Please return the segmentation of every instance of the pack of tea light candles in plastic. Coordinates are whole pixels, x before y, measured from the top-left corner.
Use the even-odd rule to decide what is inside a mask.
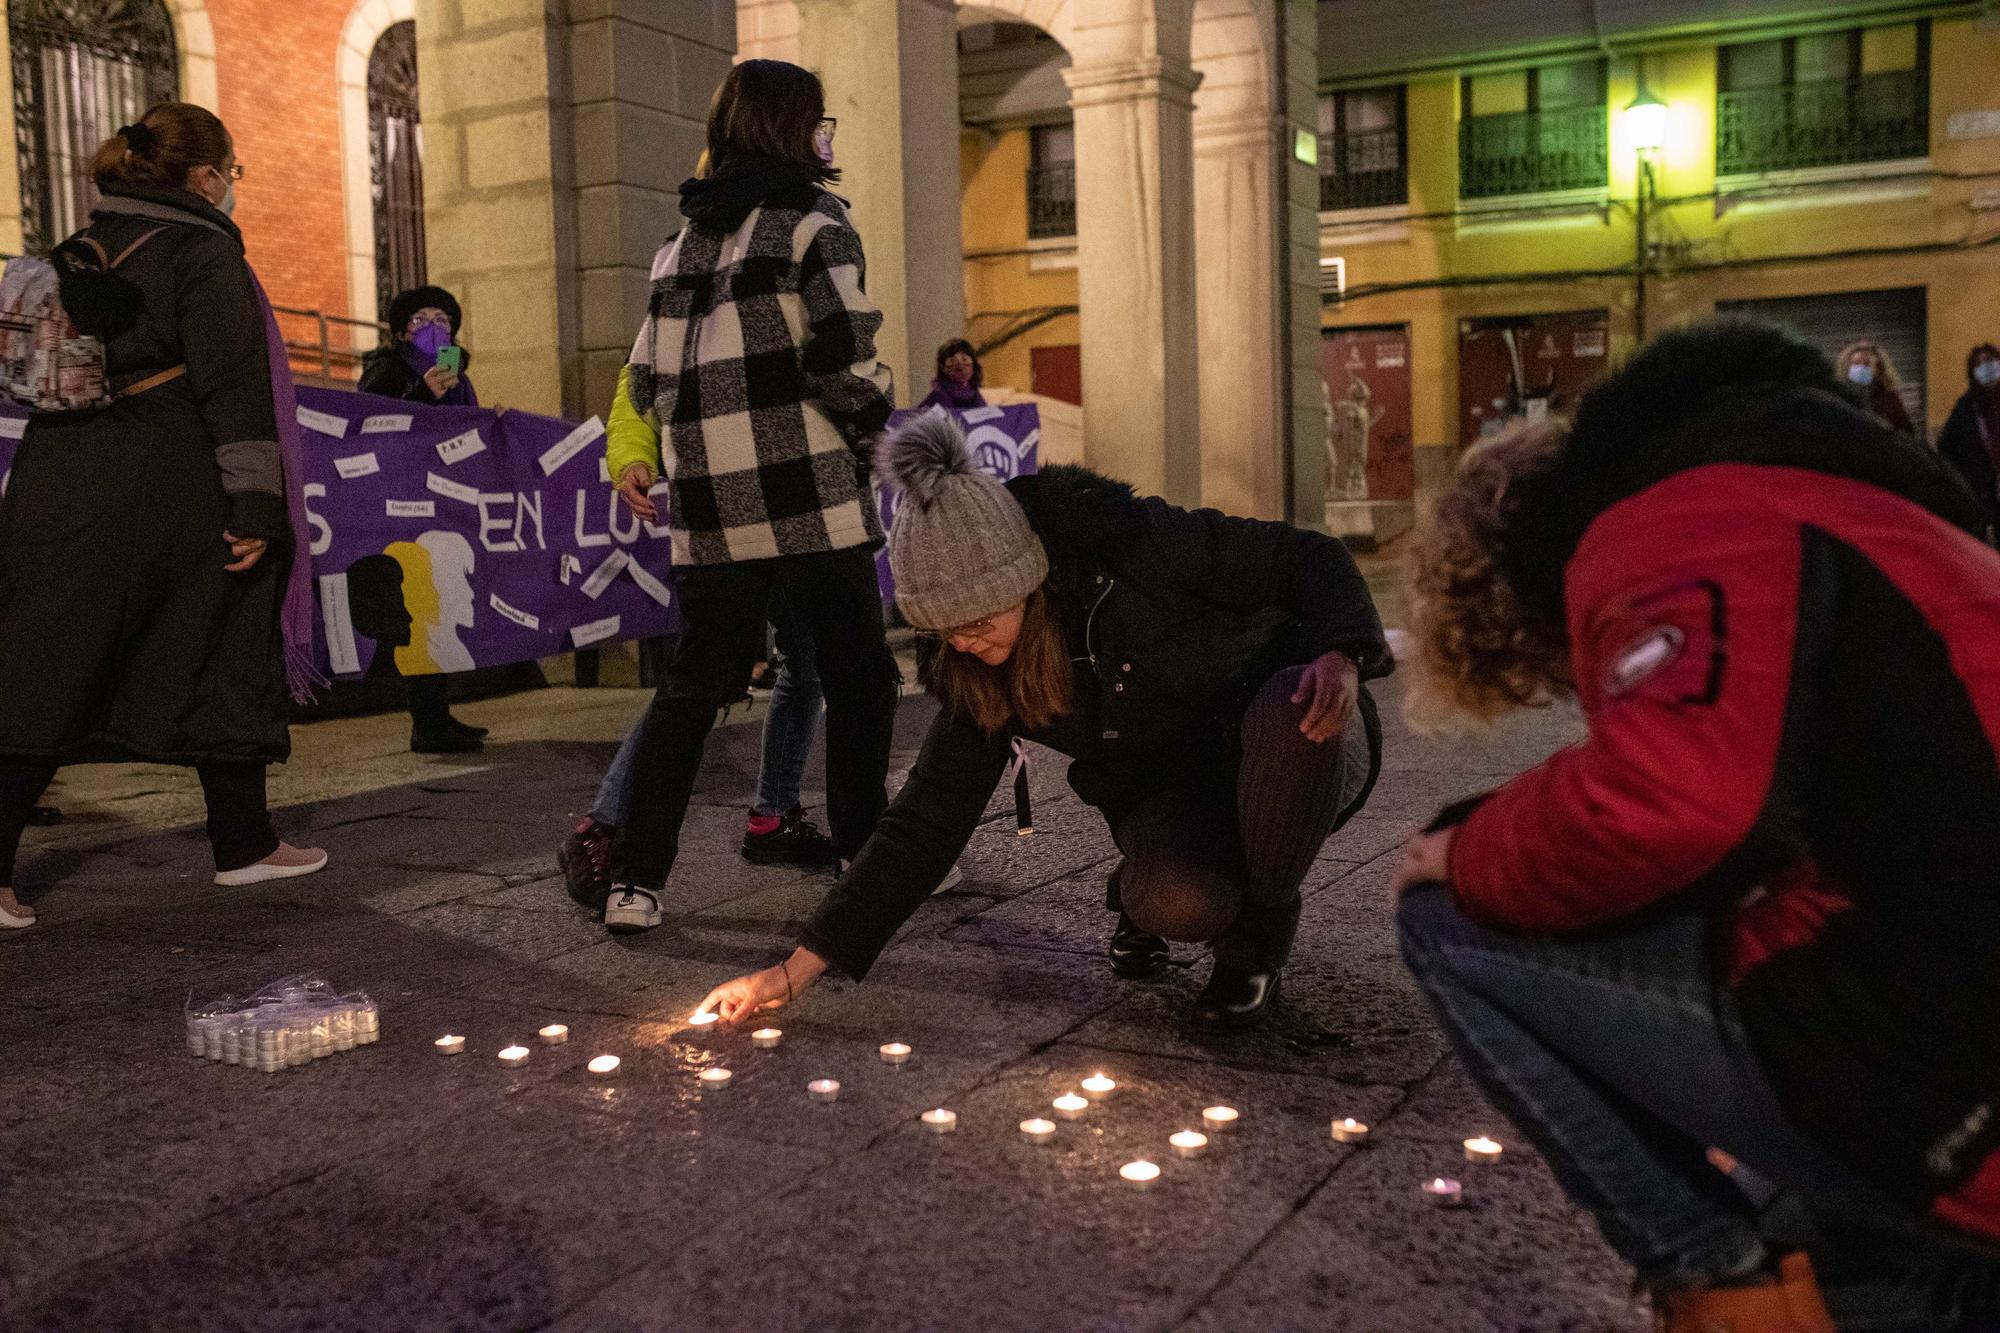
[[[274,982],[246,998],[223,997],[200,1005],[190,1000],[185,1012],[187,1049],[196,1058],[273,1073],[376,1042],[380,1036],[379,1006],[363,992],[341,994],[317,974],[302,974]]]

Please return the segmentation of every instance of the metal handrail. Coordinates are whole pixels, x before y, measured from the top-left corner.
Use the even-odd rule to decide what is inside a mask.
[[[1801,82],[1772,88],[1718,92],[1717,97],[1717,173],[1724,176],[1922,157],[1929,152],[1929,78],[1921,69],[1873,73],[1852,78]]]
[[[274,305],[272,311],[281,318],[280,329],[285,336],[286,350],[295,367],[300,360],[317,366],[317,376],[329,382],[352,382],[358,379],[361,363],[366,354],[385,339],[389,331],[385,323],[329,314],[316,309]],[[311,320],[315,337],[311,340],[297,340],[285,332],[283,318]],[[332,334],[336,326],[349,331],[349,336],[342,345],[335,345]]]

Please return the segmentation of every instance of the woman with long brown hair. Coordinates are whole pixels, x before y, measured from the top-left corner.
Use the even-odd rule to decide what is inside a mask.
[[[0,514],[0,926],[33,923],[11,891],[15,848],[35,802],[61,764],[123,760],[194,766],[205,793],[217,884],[233,886],[312,873],[327,864],[324,851],[288,847],[274,834],[266,805],[266,766],[289,756],[287,692],[303,693],[310,670],[311,587],[294,536],[303,526],[297,428],[284,350],[230,214],[242,168],[223,122],[199,106],[161,104],[101,146],[92,167],[102,197],[85,232],[56,249],[65,309],[103,335],[110,407],[31,417]],[[122,256],[110,278],[73,287],[70,254]]]
[[[1860,339],[1846,346],[1839,355],[1836,366],[1842,377],[1863,397],[1870,412],[1893,429],[1916,438],[1922,438],[1902,398],[1900,377],[1888,352],[1872,339]]]
[[[1380,728],[1362,680],[1387,674],[1392,664],[1365,582],[1339,541],[1283,525],[1182,510],[1079,467],[1059,466],[1002,485],[975,468],[958,423],[936,412],[913,420],[884,448],[882,471],[905,492],[889,545],[899,607],[930,639],[922,674],[941,708],[910,778],[861,854],[806,927],[803,944],[783,963],[723,985],[703,1002],[731,1022],[792,999],[830,966],[858,981],[966,845],[1014,754],[1017,802],[1026,803],[1025,742],[1070,756],[1069,785],[1104,815],[1125,860],[1111,878],[1109,907],[1122,912],[1110,946],[1114,970],[1134,980],[1159,974],[1171,940],[1210,943],[1215,963],[1192,1016],[1200,1028],[1249,1027],[1269,1016],[1298,921],[1301,881],[1326,840],[1365,800],[1380,764]]]

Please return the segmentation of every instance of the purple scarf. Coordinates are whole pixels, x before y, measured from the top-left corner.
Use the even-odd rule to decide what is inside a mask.
[[[958,383],[949,379],[940,377],[934,380],[933,389],[918,407],[938,404],[962,410],[986,406],[985,401],[976,382]]]
[[[435,405],[448,406],[477,407],[479,403],[469,378],[462,370],[457,381],[443,396],[434,399]],[[405,361],[419,381],[435,364],[434,360],[427,359],[423,353],[406,340],[400,345]]]
[[[293,551],[281,612],[287,686],[295,703],[311,703],[315,687],[329,683],[314,666],[312,630],[315,610],[310,551],[310,532],[303,491],[305,467],[303,432],[298,420],[296,394],[287,349],[267,295],[252,269],[251,279],[264,314],[276,429]]]

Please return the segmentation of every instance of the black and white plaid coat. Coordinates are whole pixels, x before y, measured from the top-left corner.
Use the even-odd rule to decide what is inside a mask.
[[[840,199],[820,189],[803,187],[758,206],[727,236],[691,224],[659,253],[653,267],[650,313],[631,355],[628,397],[640,413],[651,412],[661,424],[663,472],[671,487],[671,523],[675,564],[713,564],[842,550],[882,542],[883,533],[869,483],[868,444],[886,423],[892,407],[890,371],[876,360],[874,338],[883,318],[864,293],[864,252]]]

